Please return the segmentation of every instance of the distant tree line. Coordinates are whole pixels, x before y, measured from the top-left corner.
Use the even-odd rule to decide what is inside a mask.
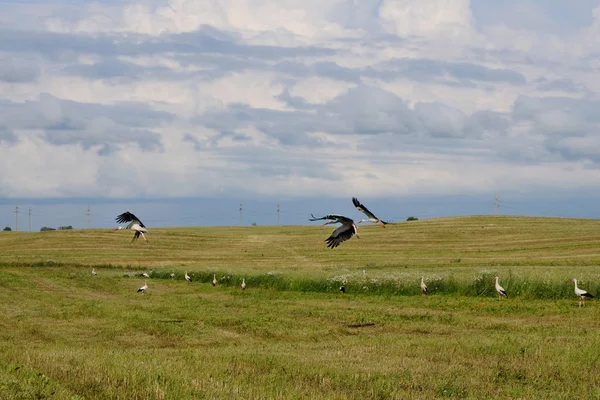
[[[71,230],[74,228],[70,225],[66,225],[68,226],[60,226],[59,225],[58,230]],[[39,230],[42,231],[53,231],[57,229],[50,227],[44,226]]]

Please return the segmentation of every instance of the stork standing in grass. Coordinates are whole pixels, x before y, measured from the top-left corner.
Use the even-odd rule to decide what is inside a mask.
[[[191,282],[192,282],[192,280],[190,276],[188,275],[187,271],[185,271],[185,275],[184,276],[186,281]]]
[[[241,285],[241,289],[244,290],[246,289],[245,277],[244,279],[243,277],[243,281]]]
[[[215,287],[217,283],[216,276],[216,274],[213,274],[213,278],[212,283],[211,281],[213,287]]]
[[[594,298],[594,296],[582,289],[578,288],[577,281],[577,279],[573,278],[570,283],[574,283],[574,290],[575,294],[579,297],[579,307],[584,306],[584,302],[586,297],[589,298]]]
[[[359,239],[357,231],[357,227],[353,220],[345,216],[334,214],[330,214],[320,218],[315,217],[311,214],[312,218],[308,221],[327,220],[327,221],[323,226],[333,223],[341,223],[342,225],[335,230],[325,241],[327,243],[327,247],[332,249],[338,246],[343,242],[349,239],[356,234],[357,239]]]
[[[132,242],[138,239],[140,234],[147,243],[144,233],[149,232],[145,226],[135,215],[128,211],[116,216],[116,223],[123,223],[130,222],[124,229],[130,229],[135,231],[134,238],[133,236]],[[119,227],[114,231],[122,229]]]
[[[147,282],[148,281],[144,281],[144,285],[140,287],[137,291],[137,293],[138,293],[142,292],[141,293],[145,294],[146,291],[148,287]]]
[[[91,273],[92,273],[93,276],[96,276],[97,275],[97,271],[96,273],[95,268],[93,268]]]
[[[420,284],[421,292],[422,295],[426,295],[428,290],[428,289],[424,281],[424,277],[422,277],[421,280]]]
[[[170,275],[170,279],[174,279],[175,275],[175,274],[173,271]]]
[[[389,223],[390,222],[383,221],[378,218],[371,212],[362,204],[359,201],[356,197],[352,197],[352,201],[357,210],[365,214],[368,218],[369,219],[362,219],[358,222],[359,224],[363,222],[372,222],[380,224],[381,226],[385,228],[385,225]]]
[[[495,282],[495,289],[498,295],[500,300],[504,297],[506,298],[508,297],[506,292],[502,286],[500,286],[499,281],[498,283],[499,277],[497,276],[494,278]]]

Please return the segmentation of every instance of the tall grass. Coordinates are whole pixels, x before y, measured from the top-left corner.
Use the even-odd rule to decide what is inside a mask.
[[[338,292],[340,287],[344,286],[347,293],[366,295],[391,296],[411,296],[420,295],[420,276],[408,274],[393,278],[382,277],[372,278],[365,272],[355,272],[323,279],[305,278],[274,272],[249,275],[214,269],[216,270],[186,270],[195,283],[211,283],[215,274],[218,286],[239,287],[244,278],[248,288],[270,289],[280,291],[291,291],[325,293]],[[509,270],[499,281],[510,297],[520,297],[527,299],[565,299],[574,298],[573,285],[565,272],[562,276],[545,277],[517,274]],[[424,277],[428,288],[429,295],[455,295],[473,297],[495,297],[494,277],[498,275],[497,271],[484,270],[479,272],[475,271],[471,278],[463,274],[459,277],[450,274],[443,276],[436,274]],[[183,280],[184,271],[174,270],[154,270],[149,272],[150,279],[170,279],[170,273],[175,272],[175,280]],[[579,279],[579,286],[594,294],[600,293],[600,281],[596,279]],[[126,272],[124,277],[140,277],[142,271]]]

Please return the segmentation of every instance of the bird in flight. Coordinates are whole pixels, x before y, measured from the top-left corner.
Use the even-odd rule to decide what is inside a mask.
[[[116,223],[123,223],[130,222],[124,229],[130,229],[135,231],[134,238],[133,236],[132,242],[138,239],[140,235],[147,241],[144,234],[148,232],[145,226],[135,215],[128,211],[116,216]],[[115,229],[115,231],[120,229],[120,227]]]
[[[352,219],[341,215],[334,214],[330,214],[320,218],[318,218],[311,214],[312,218],[308,221],[327,220],[327,221],[323,226],[333,223],[341,223],[342,225],[333,231],[333,233],[324,241],[327,243],[327,247],[332,249],[338,246],[343,242],[349,239],[356,234],[357,240],[359,238],[356,225]]]
[[[352,197],[352,201],[357,210],[365,214],[368,218],[369,219],[362,219],[357,223],[368,222],[374,222],[379,224],[383,227],[385,228],[385,225],[389,223],[378,218],[362,204],[359,201],[356,197]]]

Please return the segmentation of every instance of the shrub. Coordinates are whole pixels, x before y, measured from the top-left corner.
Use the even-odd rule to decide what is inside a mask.
[[[411,216],[407,218],[407,221],[417,221],[418,219],[417,217]]]
[[[5,231],[12,231],[12,229],[8,226],[7,226],[2,230]]]

